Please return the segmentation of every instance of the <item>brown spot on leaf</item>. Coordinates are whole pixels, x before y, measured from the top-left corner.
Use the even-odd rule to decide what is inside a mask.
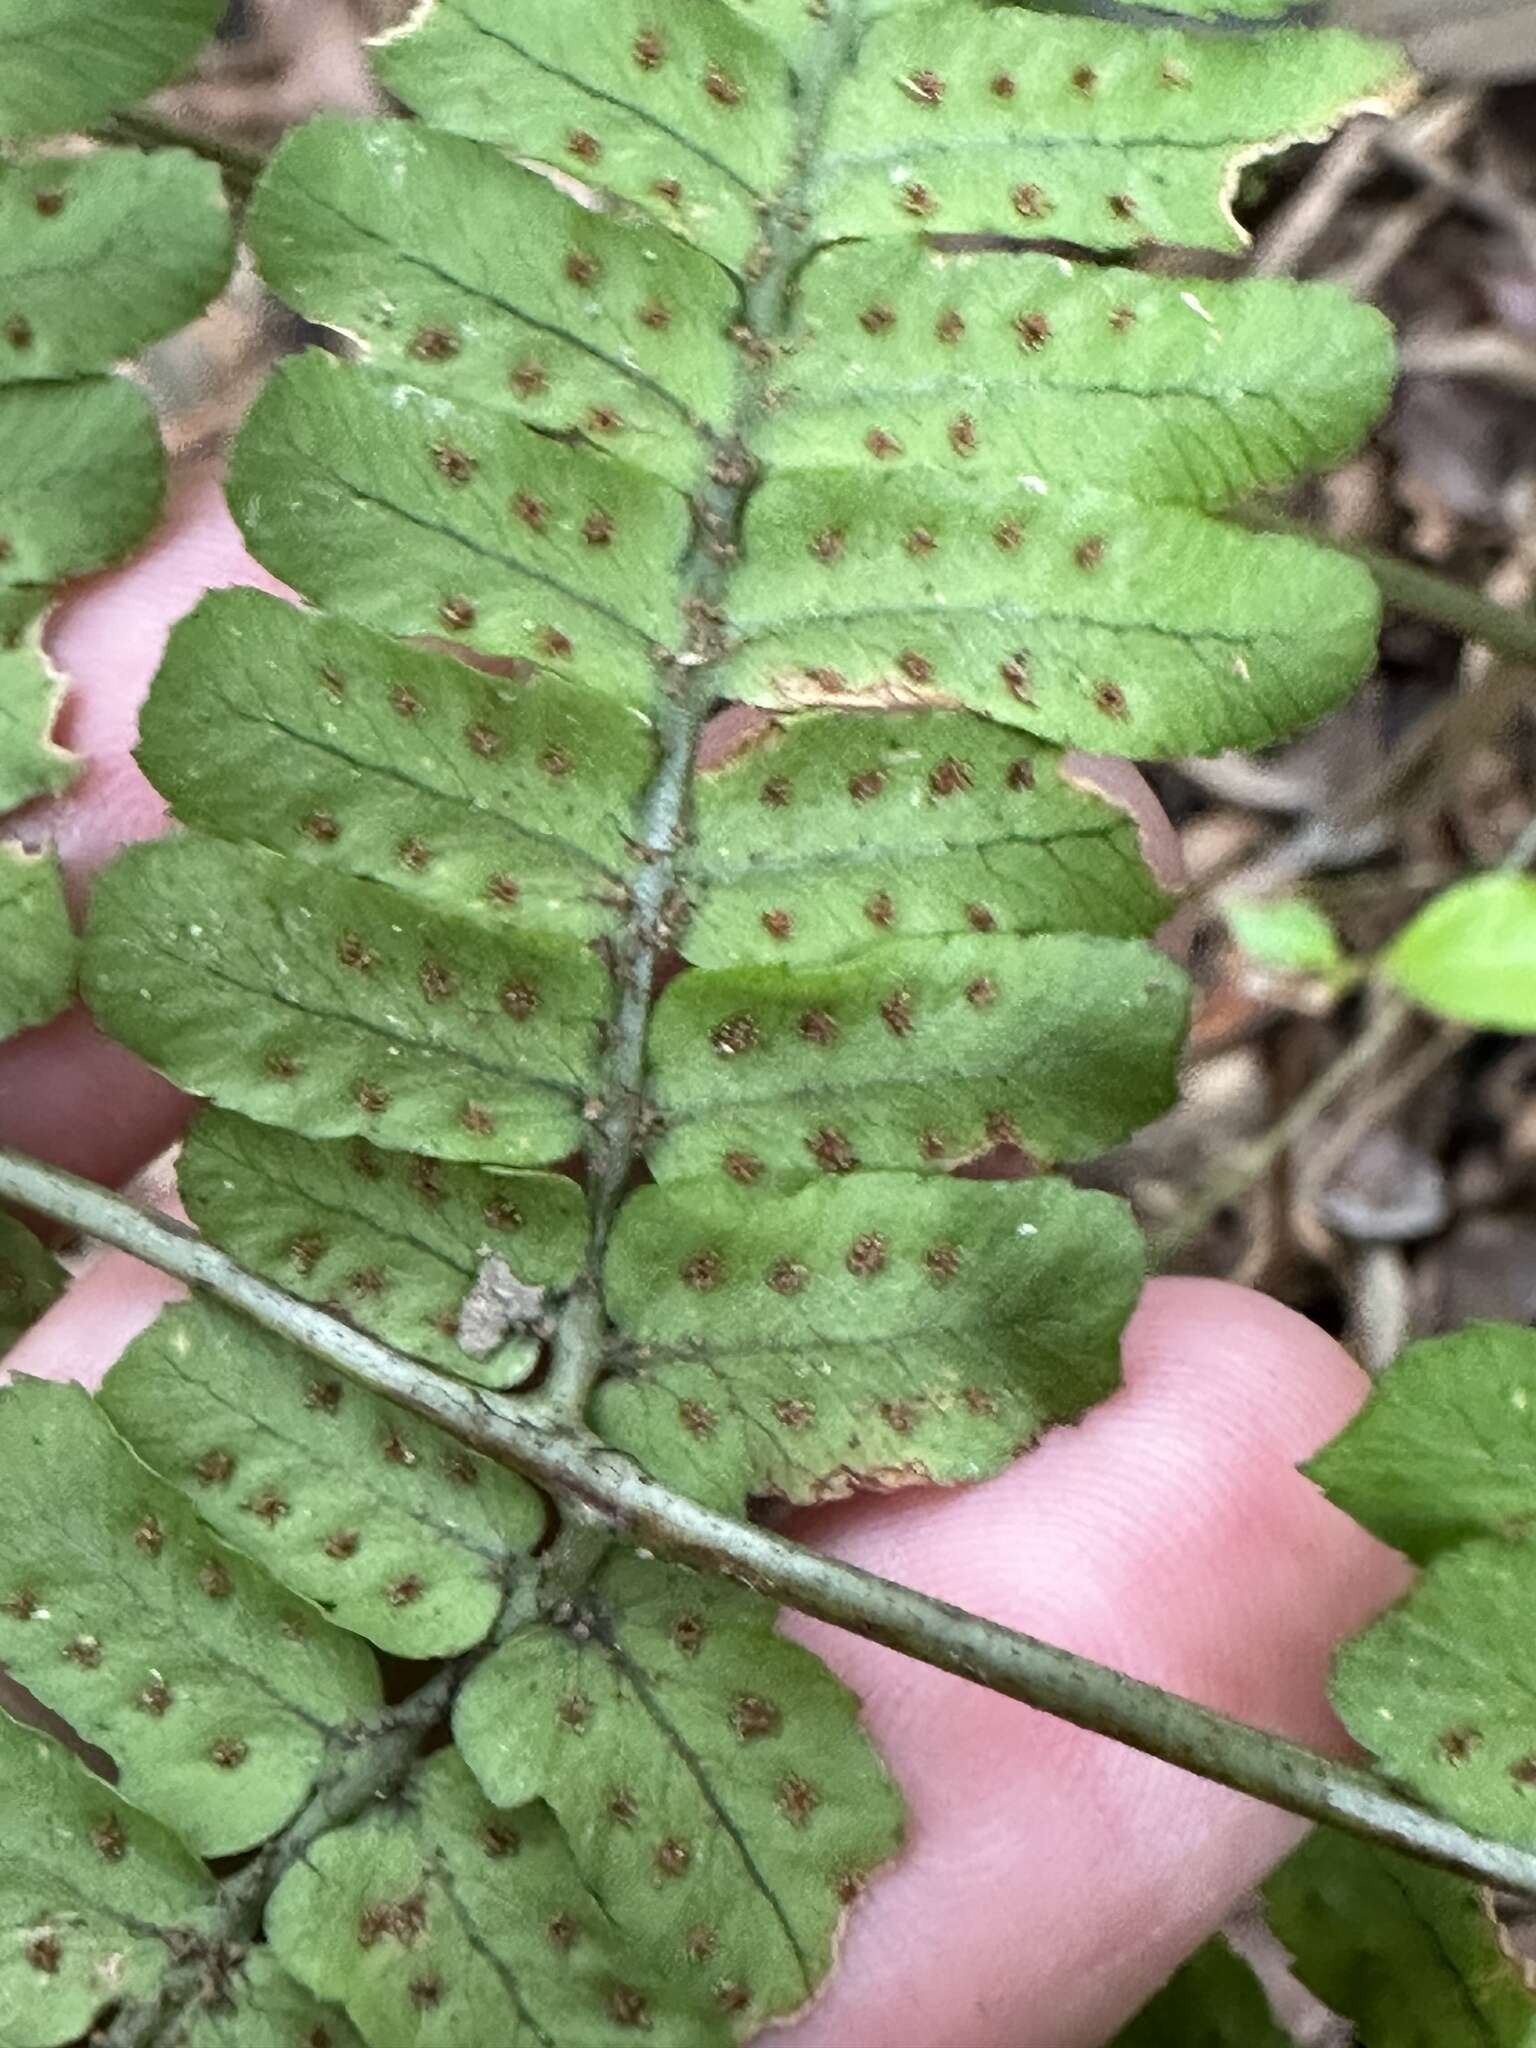
[[[809,1281],[809,1271],[804,1265],[790,1258],[780,1258],[769,1268],[766,1278],[769,1288],[783,1296],[794,1296],[802,1292]]]
[[[236,1469],[236,1462],[232,1454],[222,1449],[210,1449],[198,1460],[193,1469],[196,1477],[204,1485],[221,1485],[227,1483]]]
[[[947,757],[934,768],[929,778],[929,789],[935,797],[942,798],[970,791],[974,784],[974,774],[970,765],[953,757]]]
[[[636,35],[630,48],[633,60],[639,68],[647,72],[657,70],[666,59],[666,42],[658,30],[646,29]]]
[[[420,362],[441,362],[450,360],[459,354],[461,344],[459,336],[453,329],[443,326],[430,326],[419,329],[409,346],[409,353]]]
[[[525,1021],[533,1016],[540,1006],[540,993],[533,983],[525,981],[514,981],[503,985],[498,995],[498,1003],[504,1014],[519,1022]]]
[[[982,1008],[990,1006],[997,998],[997,986],[990,977],[982,976],[970,983],[966,990],[966,999],[974,1007]]]
[[[1051,210],[1051,205],[1043,191],[1037,184],[1027,182],[1015,187],[1011,195],[1013,208],[1021,218],[1032,221],[1044,218]]]
[[[642,325],[653,331],[662,332],[670,327],[672,315],[668,307],[659,300],[652,300],[640,309],[638,317]]]
[[[20,351],[28,350],[33,345],[34,335],[30,322],[18,315],[8,320],[0,331],[13,349]]]
[[[976,452],[978,445],[978,432],[975,420],[969,415],[961,415],[952,422],[948,430],[950,444],[955,453],[962,457],[968,457]]]
[[[935,336],[941,344],[950,345],[958,343],[967,333],[967,325],[959,309],[949,308],[939,315],[935,324]]]
[[[896,1037],[910,1036],[915,1028],[912,1012],[910,991],[904,988],[897,988],[880,1004],[880,1013],[887,1027]]]
[[[717,1024],[709,1034],[710,1044],[720,1057],[732,1057],[758,1049],[760,1042],[760,1034],[755,1019],[746,1013],[736,1013]]]
[[[704,1440],[713,1435],[718,1424],[718,1417],[706,1404],[692,1399],[679,1404],[679,1418],[687,1432],[697,1439]]]
[[[573,249],[567,253],[564,265],[564,272],[568,280],[580,287],[588,287],[597,282],[601,275],[601,262],[591,252],[579,249]]]
[[[173,1695],[163,1680],[156,1678],[138,1694],[137,1704],[140,1709],[155,1718],[163,1717],[173,1702]]]
[[[233,1582],[227,1569],[219,1560],[209,1559],[201,1568],[198,1576],[201,1589],[208,1598],[220,1600],[230,1597],[233,1591]]]
[[[246,1761],[249,1753],[247,1744],[238,1737],[226,1736],[218,1738],[210,1745],[209,1754],[211,1761],[221,1770],[230,1771],[240,1768]]]
[[[412,2005],[420,2012],[434,2009],[440,2002],[443,1990],[442,1980],[435,1972],[413,1978],[409,1988]]]
[[[321,812],[312,812],[305,817],[300,826],[301,831],[319,844],[333,844],[340,836],[340,828],[334,816]]]
[[[745,1151],[731,1151],[724,1156],[723,1165],[728,1176],[739,1185],[748,1186],[754,1184],[765,1170],[764,1162],[755,1155]]]
[[[695,1253],[683,1262],[679,1269],[679,1275],[684,1284],[692,1290],[703,1293],[712,1291],[720,1285],[725,1276],[725,1264],[719,1253],[706,1250]]]
[[[411,837],[402,841],[397,848],[397,856],[401,863],[408,871],[417,873],[424,872],[430,865],[435,856],[430,848],[418,838]]]
[[[487,1858],[499,1860],[520,1852],[521,1838],[517,1830],[505,1821],[488,1821],[479,1830],[479,1840]]]
[[[397,1429],[392,1429],[380,1448],[386,1461],[408,1468],[414,1467],[418,1461],[417,1453],[401,1435]]]
[[[1117,220],[1128,223],[1136,218],[1138,211],[1138,204],[1131,195],[1121,192],[1110,195],[1108,199],[1109,210]]]
[[[938,202],[929,188],[919,181],[913,181],[905,186],[902,192],[900,202],[903,211],[916,218],[930,218],[938,212]]]
[[[821,1803],[820,1795],[811,1783],[799,1775],[791,1775],[780,1780],[775,1795],[777,1805],[788,1820],[796,1827],[805,1827]]]
[[[717,1952],[719,1939],[717,1930],[701,1924],[690,1929],[685,1939],[685,1954],[690,1962],[699,1963],[707,1961]]]
[[[156,1516],[150,1514],[145,1516],[135,1529],[134,1540],[136,1547],[150,1557],[159,1557],[163,1544],[163,1527]]]
[[[243,1504],[244,1510],[271,1530],[292,1511],[286,1498],[274,1488],[269,1487],[264,1489]]]
[[[590,433],[609,436],[619,433],[624,427],[623,416],[614,408],[607,405],[589,408],[585,416],[584,424]]]
[[[1079,65],[1072,74],[1072,84],[1083,95],[1091,95],[1096,89],[1098,82],[1098,74],[1089,65]]]
[[[782,1729],[783,1717],[780,1708],[773,1702],[761,1696],[744,1694],[735,1698],[730,1711],[731,1724],[740,1741],[750,1742],[778,1737]]]
[[[929,1248],[924,1255],[924,1266],[935,1285],[947,1285],[958,1273],[961,1261],[961,1255],[958,1248],[949,1244],[941,1244]]]
[[[989,1144],[1017,1146],[1021,1143],[1021,1132],[1015,1119],[1007,1111],[995,1110],[987,1115],[984,1128]]]
[[[96,1670],[101,1666],[103,1651],[99,1639],[92,1635],[79,1635],[65,1646],[62,1652],[64,1658],[84,1670]]]
[[[539,643],[543,653],[551,659],[563,660],[569,658],[574,652],[573,641],[562,631],[553,627],[546,627],[540,632]]]
[[[683,1614],[674,1622],[670,1634],[675,1647],[685,1656],[692,1657],[698,1653],[706,1639],[707,1632],[704,1623],[697,1615]]]
[[[765,780],[759,791],[759,800],[764,806],[772,808],[782,808],[788,806],[792,798],[791,784],[781,776]]]
[[[572,1733],[582,1734],[590,1723],[593,1711],[592,1702],[585,1695],[574,1693],[564,1696],[557,1705],[556,1714],[557,1724]]]
[[[870,897],[864,905],[864,915],[869,922],[879,928],[885,929],[891,927],[895,921],[895,907],[890,896],[882,891]]]
[[[961,1397],[968,1412],[980,1418],[993,1418],[997,1412],[997,1401],[991,1393],[981,1387],[973,1386],[963,1390]]]
[[[874,336],[890,331],[896,324],[896,313],[889,304],[881,302],[866,307],[859,315],[859,323],[865,332]]]
[[[789,912],[780,907],[761,914],[760,922],[766,933],[776,941],[785,942],[791,937],[794,929],[794,920]]]
[[[24,1950],[25,1959],[30,1967],[45,1975],[56,1975],[62,1963],[62,1947],[56,1935],[49,1929],[28,1940]]]
[[[985,905],[973,902],[966,905],[966,920],[971,929],[983,933],[996,931],[998,927],[998,920],[994,912]]]
[[[589,546],[604,549],[611,545],[616,532],[616,525],[612,516],[604,510],[594,510],[585,521],[582,528],[583,541]]]
[[[898,457],[904,452],[902,444],[896,437],[883,429],[877,428],[871,430],[866,437],[865,444],[870,454],[878,460],[886,460]]]
[[[569,1952],[580,1939],[581,1930],[578,1922],[568,1913],[562,1913],[552,1918],[546,1925],[546,1936],[553,1947],[562,1952]]]
[[[855,775],[849,779],[847,786],[849,794],[855,801],[864,802],[872,800],[880,795],[885,786],[885,777],[880,771],[872,769]]]
[[[854,1171],[859,1163],[858,1157],[845,1134],[833,1128],[822,1127],[806,1140],[806,1148],[823,1172],[842,1175]]]
[[[888,1239],[877,1233],[867,1233],[856,1239],[850,1247],[845,1259],[846,1270],[858,1277],[865,1278],[874,1277],[885,1270],[888,1262]]]
[[[936,551],[938,544],[935,536],[928,529],[919,527],[910,532],[904,544],[907,554],[915,559],[924,558]]]
[[[391,1940],[406,1948],[412,1948],[426,1930],[428,1917],[425,1893],[417,1892],[403,1899],[374,1901],[365,1907],[358,1921],[358,1942],[366,1950],[383,1940]]]
[[[692,1853],[690,1845],[679,1837],[668,1837],[657,1847],[654,1860],[655,1867],[659,1875],[667,1879],[678,1879],[685,1875],[691,1863]]]
[[[1094,689],[1094,706],[1102,715],[1117,720],[1124,720],[1128,715],[1128,704],[1124,692],[1118,684],[1110,681],[1101,681]]]
[[[908,96],[918,103],[930,107],[939,105],[945,97],[947,83],[933,70],[924,69],[901,80],[902,88]]]
[[[826,529],[814,536],[809,545],[809,551],[815,559],[828,566],[839,560],[846,551],[846,533],[840,529]]]
[[[413,1605],[420,1599],[426,1590],[425,1582],[418,1574],[407,1574],[387,1588],[385,1597],[390,1606],[397,1609]]]
[[[360,1533],[353,1530],[335,1531],[326,1538],[322,1546],[325,1556],[337,1561],[349,1560],[357,1553],[360,1543]]]
[[[486,886],[486,898],[495,904],[505,907],[516,905],[520,900],[522,892],[520,883],[512,875],[503,872],[491,875]]]
[[[620,1787],[611,1793],[607,1803],[608,1816],[614,1823],[627,1829],[632,1828],[638,1818],[639,1806],[631,1789]]]
[[[431,452],[434,465],[444,478],[455,485],[467,485],[472,479],[478,466],[476,460],[465,451],[456,447],[440,444],[433,447]]]
[[[1048,316],[1041,312],[1032,312],[1018,316],[1014,324],[1021,344],[1027,351],[1036,352],[1045,347],[1052,335],[1052,326]]]
[[[1102,536],[1095,535],[1086,538],[1074,549],[1074,559],[1078,567],[1086,572],[1096,570],[1101,564],[1105,556],[1106,544]]]
[[[600,161],[602,156],[602,146],[598,139],[587,130],[572,130],[566,141],[566,148],[568,153],[584,164],[592,165]]]
[[[1481,1743],[1483,1737],[1478,1729],[1468,1726],[1463,1726],[1446,1731],[1438,1738],[1437,1747],[1441,1755],[1448,1763],[1458,1766],[1466,1762]]]
[[[684,195],[684,188],[680,181],[673,177],[665,177],[655,181],[651,187],[652,193],[674,209],[680,207]]]
[[[1034,763],[1027,757],[1018,757],[1011,762],[1005,772],[1005,782],[1008,789],[1017,792],[1028,792],[1036,787],[1036,772]]]
[[[445,1001],[456,995],[460,987],[459,977],[441,961],[427,960],[422,963],[419,970],[419,982],[424,999],[430,1003]]]
[[[484,1105],[472,1101],[464,1103],[459,1113],[458,1121],[462,1128],[473,1136],[487,1138],[494,1136],[496,1129],[495,1118]]]
[[[779,1422],[786,1428],[797,1431],[807,1426],[814,1419],[814,1405],[796,1397],[774,1402],[774,1413]]]
[[[723,107],[734,108],[742,103],[744,95],[741,85],[717,64],[711,64],[706,71],[704,82],[705,89],[710,98]]]
[[[905,676],[915,683],[925,684],[931,681],[934,673],[933,664],[926,656],[914,650],[906,650],[897,657],[896,665]]]
[[[1012,75],[1006,72],[999,72],[991,81],[990,89],[993,95],[1004,100],[1013,99],[1017,90],[1016,81]]]
[[[1000,667],[1000,674],[1009,694],[1019,702],[1028,705],[1033,705],[1033,679],[1031,666],[1028,657],[1021,653],[1016,653],[1003,661]]]
[[[1123,334],[1136,324],[1138,314],[1129,306],[1121,306],[1114,309],[1109,316],[1109,325],[1114,333]]]
[[[127,1845],[126,1835],[116,1816],[108,1814],[97,1821],[90,1830],[90,1838],[97,1853],[110,1862],[120,1861],[125,1853]]]
[[[34,209],[42,218],[55,218],[64,210],[68,196],[64,191],[55,189],[37,190],[33,196]]]
[[[519,493],[512,501],[512,508],[516,516],[533,531],[543,532],[548,518],[549,508],[545,502],[528,493]]]
[[[453,595],[443,599],[438,608],[440,620],[447,629],[454,632],[465,632],[475,624],[477,613],[474,604],[463,595]]]

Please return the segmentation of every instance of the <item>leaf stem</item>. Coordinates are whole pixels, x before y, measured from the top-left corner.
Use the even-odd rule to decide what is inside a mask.
[[[208,1291],[370,1388],[436,1423],[598,1519],[618,1538],[686,1566],[723,1575],[800,1611],[1261,1800],[1499,1889],[1536,1897],[1536,1854],[1472,1834],[1397,1793],[1372,1773],[1230,1719],[1211,1709],[694,1503],[655,1483],[633,1462],[580,1430],[537,1419],[515,1400],[450,1380],[256,1277],[180,1225],[49,1165],[0,1148],[0,1197],[49,1215]]]
[[[96,132],[98,139],[111,144],[136,146],[141,149],[181,148],[217,165],[234,191],[247,196],[266,165],[265,155],[222,138],[183,127],[143,109],[116,114]]]

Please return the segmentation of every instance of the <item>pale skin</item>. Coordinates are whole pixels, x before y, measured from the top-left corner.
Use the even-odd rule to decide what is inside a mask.
[[[796,1533],[862,1564],[1211,1704],[1265,1728],[1342,1752],[1324,1688],[1331,1649],[1402,1589],[1404,1565],[1325,1503],[1294,1466],[1341,1427],[1364,1397],[1364,1376],[1334,1342],[1302,1318],[1247,1291],[1208,1281],[1153,1281],[1124,1340],[1125,1390],[987,1487],[866,1500],[803,1518]],[[864,2040],[896,2048],[1098,2048],[1300,1835],[1285,1816],[819,1624],[792,1623],[863,1695],[868,1723],[910,1801],[910,1846],[854,1915],[840,1967],[813,2014],[777,2036],[790,2048],[839,2048]],[[83,587],[57,616],[51,646],[72,687],[60,735],[91,763],[76,791],[25,821],[56,836],[82,897],[91,872],[121,844],[165,829],[164,808],[129,759],[137,710],[170,626],[206,588],[237,582],[276,588],[244,553],[211,484],[185,490],[160,541],[132,566]],[[172,1144],[187,1114],[181,1097],[75,1015],[0,1052],[0,1138],[115,1185]],[[175,1288],[121,1254],[104,1254],[10,1357],[16,1370],[94,1383]],[[1159,828],[1144,792],[1137,800],[1155,847]]]

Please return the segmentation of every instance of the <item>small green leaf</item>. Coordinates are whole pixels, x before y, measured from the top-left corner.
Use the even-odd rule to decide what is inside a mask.
[[[624,421],[620,448],[625,460],[689,489],[698,475],[703,430],[725,431],[734,406],[738,359],[725,336],[737,312],[731,282],[716,265],[656,226],[637,227],[577,209],[546,180],[469,141],[398,121],[362,125],[323,118],[293,132],[265,176],[249,225],[256,259],[271,287],[312,319],[337,327],[360,341],[373,365],[427,391],[505,411],[545,430],[605,434],[591,422],[612,413]],[[613,545],[595,528],[594,549]]]
[[[235,1969],[221,1970],[219,1984],[223,1997],[215,2002],[199,2002],[177,2038],[179,2048],[240,2048],[366,2048],[361,2038],[333,2006],[319,2004],[276,1965],[268,1949],[253,1946]]]
[[[500,1810],[486,1802],[456,1754],[443,1751],[419,1767],[398,1803],[321,1838],[285,1876],[267,1910],[267,1934],[280,1962],[316,1994],[344,2006],[373,2048],[441,2048],[493,2040],[502,2048],[546,2048],[554,2042],[587,2048],[629,2048],[639,2035],[660,2048],[718,2048],[730,2038],[721,2019],[697,2008],[675,1966],[632,1945],[614,1924],[610,1901],[600,1901],[584,1886],[559,1828],[542,1805]]]
[[[1293,1954],[1301,1982],[1355,2027],[1362,2048],[1536,2048],[1536,2004],[1503,1940],[1489,1906],[1473,1885],[1325,1829],[1315,1835],[1268,1880],[1264,1890],[1272,1928]]]
[[[0,958],[8,963],[7,977],[0,985],[0,1040],[49,1021],[69,1006],[74,994],[77,946],[64,897],[61,867],[56,852],[34,855],[0,840]]]
[[[1493,873],[1453,885],[1423,908],[1381,957],[1380,972],[1404,993],[1434,1013],[1460,1023],[1516,1033],[1536,1031],[1536,879],[1513,873]]]
[[[760,238],[759,206],[782,186],[795,144],[791,77],[775,44],[720,0],[690,0],[686,8],[658,7],[653,0],[566,0],[534,10],[510,7],[505,0],[440,0],[379,49],[375,64],[384,84],[432,124],[538,158],[647,206],[669,227],[737,267]]]
[[[762,704],[960,704],[1064,744],[1144,758],[1262,744],[1332,709],[1373,660],[1380,604],[1370,576],[1355,561],[1288,538],[1248,534],[1179,505],[1151,505],[1089,488],[1052,489],[1030,476],[1001,487],[965,483],[915,463],[872,407],[870,432],[895,444],[878,470],[830,469],[771,478],[754,497],[745,519],[745,561],[733,585],[732,616],[741,640],[724,673],[729,693]],[[932,552],[913,553],[915,533],[933,538]]]
[[[15,1678],[116,1761],[121,1791],[207,1854],[235,1853],[267,1837],[296,1811],[309,1792],[331,1739],[378,1710],[380,1682],[371,1656],[361,1644],[335,1630],[310,1606],[282,1592],[259,1567],[214,1538],[179,1494],[139,1463],[110,1427],[105,1415],[78,1387],[22,1379],[0,1394],[0,1658]],[[206,1491],[235,1485],[238,1471],[222,1443],[205,1445]]]
[[[1250,1968],[1219,1937],[1206,1943],[1115,2038],[1112,2048],[1290,2048],[1290,2037],[1276,2026],[1263,1990]]]
[[[688,500],[662,482],[586,446],[569,446],[525,426],[502,407],[442,395],[380,366],[347,364],[313,350],[275,373],[246,419],[232,470],[229,498],[253,551],[268,567],[315,602],[399,635],[435,635],[493,655],[526,657],[640,706],[652,699],[653,648],[675,635],[678,564],[689,534]],[[623,420],[612,433],[598,427],[593,438],[623,445]],[[595,547],[587,536],[594,520],[603,522],[609,539]]]
[[[1479,1834],[1536,1848],[1536,1645],[1529,1630],[1510,1623],[1536,1606],[1536,1538],[1526,1532],[1516,1538],[1473,1541],[1436,1557],[1407,1597],[1338,1653],[1331,1695],[1345,1727],[1377,1757],[1388,1776]]]
[[[250,839],[317,866],[389,884],[420,901],[458,912],[481,912],[499,934],[542,930],[592,936],[613,924],[633,862],[626,833],[653,764],[648,728],[634,714],[550,675],[525,683],[493,680],[458,662],[248,590],[214,593],[175,629],[141,722],[140,765],[186,823],[228,840]],[[260,808],[248,802],[252,787],[265,792]]]
[[[0,1210],[0,1357],[61,1296],[68,1279],[64,1268],[26,1227]]]
[[[865,718],[810,713],[779,723],[698,784],[695,851],[687,871],[692,914],[682,942],[689,959],[707,967],[771,961],[816,964],[866,952],[885,936],[865,912],[895,873],[901,878],[899,931],[910,937],[999,929],[1022,933],[1068,929],[1132,937],[1154,930],[1172,906],[1146,870],[1134,821],[1104,798],[1073,785],[1052,749],[981,719],[939,711]]]
[[[1410,1346],[1375,1384],[1365,1408],[1303,1469],[1338,1507],[1387,1543],[1422,1563],[1468,1538],[1503,1536],[1536,1518],[1536,1332],[1509,1325],[1483,1323]]]
[[[85,2036],[106,2007],[154,1995],[166,1968],[167,1946],[202,1933],[215,1890],[208,1872],[162,1825],[134,1807],[54,1740],[0,1713],[0,1777],[5,1787],[7,1819],[6,1855],[0,1866],[0,2040],[9,2048],[60,2048]]]
[[[1189,996],[1181,971],[1142,943],[1062,934],[1026,938],[967,936],[890,942],[847,964],[806,969],[766,966],[690,972],[670,985],[657,1010],[651,1036],[655,1093],[664,1124],[651,1152],[660,1176],[752,1180],[765,1170],[841,1174],[861,1167],[943,1171],[1007,1142],[1047,1161],[1092,1155],[1162,1113],[1173,1101]],[[901,930],[900,878],[864,912]],[[757,1162],[750,1172],[732,1166],[737,1153]]]
[[[416,1659],[457,1654],[485,1637],[545,1528],[544,1506],[529,1484],[388,1402],[315,1367],[299,1350],[210,1301],[172,1307],[132,1344],[105,1380],[99,1399],[109,1418],[139,1456],[182,1493],[214,1530],[347,1629],[398,1655]],[[229,1479],[211,1486],[206,1476],[211,1444],[234,1465]]]
[[[583,1878],[627,1935],[703,2010],[723,2011],[742,2037],[806,2003],[831,1964],[837,1930],[869,1874],[896,1852],[901,1834],[900,1800],[858,1724],[855,1697],[810,1654],[776,1634],[772,1605],[717,1581],[615,1552],[562,1626],[541,1622],[520,1630],[471,1676],[460,1696],[454,1724],[460,1750],[489,1797],[507,1806],[540,1797],[553,1807]]]
[[[364,1140],[316,1142],[213,1110],[199,1118],[182,1149],[177,1178],[189,1215],[210,1239],[302,1299],[340,1308],[356,1326],[461,1378],[497,1388],[518,1384],[533,1368],[540,1352],[538,1335],[513,1333],[483,1357],[465,1350],[459,1341],[459,1318],[486,1256],[502,1257],[521,1283],[549,1290],[551,1315],[579,1269],[585,1248],[587,1210],[576,1183],[554,1174],[498,1172],[381,1150]]]
[[[164,490],[164,457],[152,408],[143,394],[123,378],[101,377],[66,383],[0,384],[0,642],[9,637],[4,614],[13,605],[11,632],[44,608],[56,583],[101,568],[127,554],[151,530],[160,512]]]
[[[1402,96],[1408,73],[1396,49],[1339,32],[1281,31],[1263,37],[1215,37],[1144,29],[1130,35],[1121,23],[1044,15],[1022,9],[958,8],[945,0],[938,6],[901,8],[864,36],[856,65],[833,101],[813,199],[827,240],[910,233],[918,226],[945,233],[1003,232],[1071,241],[1092,248],[1128,248],[1146,240],[1219,248],[1243,245],[1227,200],[1239,162],[1304,136],[1321,135],[1356,104]]]
[[[103,876],[95,895],[83,978],[88,998],[107,1029],[184,1085],[258,1120],[324,1137],[368,1133],[387,1145],[451,1158],[540,1163],[563,1156],[579,1139],[606,977],[588,951],[533,933],[503,943],[478,920],[418,907],[395,889],[337,876],[270,853],[189,836],[127,853]]]
[[[127,11],[123,0],[0,0],[0,137],[35,136],[88,125],[104,114],[137,100],[181,71],[214,31],[223,10],[223,0],[162,0]]]
[[[1285,973],[1332,977],[1345,965],[1343,950],[1331,921],[1312,904],[1297,896],[1233,901],[1224,906],[1224,914],[1240,949],[1259,965]]]
[[[831,247],[813,259],[803,279],[795,353],[784,369],[783,397],[757,430],[754,444],[778,470],[859,465],[873,476],[893,457],[873,433],[898,441],[908,462],[991,486],[1028,474],[1052,490],[1104,489],[1146,500],[1217,508],[1244,493],[1324,467],[1350,453],[1386,406],[1394,370],[1391,328],[1380,313],[1325,287],[1268,279],[1227,285],[1076,264],[1044,254],[952,251],[910,240]],[[1035,16],[1034,32],[1061,33]]]
[[[28,631],[24,622],[18,622],[15,644],[5,645],[5,593],[0,590],[0,815],[39,796],[60,794],[80,774],[81,762],[50,737],[65,684],[44,655],[35,622]],[[27,593],[10,593],[18,616],[31,605]]]
[[[640,1190],[622,1210],[609,1253],[604,1291],[633,1359],[599,1387],[593,1424],[665,1483],[734,1511],[752,1494],[810,1503],[863,1488],[978,1480],[1005,1468],[1050,1422],[1071,1419],[1118,1384],[1120,1334],[1143,1284],[1142,1244],[1124,1205],[1054,1180],[994,1183],[866,1173],[784,1194],[723,1189],[717,1179]],[[1076,1281],[1092,1265],[1092,1290]]]
[[[217,168],[181,150],[121,151],[0,163],[0,335],[0,382],[73,378],[104,371],[196,317],[221,288],[229,272],[233,241]]]

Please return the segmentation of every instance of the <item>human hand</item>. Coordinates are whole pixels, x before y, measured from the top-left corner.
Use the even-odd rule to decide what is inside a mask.
[[[1206,1281],[1154,1281],[1125,1338],[1125,1389],[992,1483],[972,1490],[866,1499],[801,1517],[795,1533],[858,1563],[1282,1733],[1328,1748],[1343,1744],[1323,1697],[1329,1650],[1401,1588],[1402,1564],[1326,1503],[1293,1468],[1359,1405],[1365,1380],[1336,1344],[1298,1316],[1245,1291]],[[867,1721],[910,1801],[910,1846],[852,1918],[842,1964],[812,2015],[779,2035],[788,2048],[1098,2048],[1299,1834],[1288,1817],[817,1623],[791,1622],[865,1697]],[[128,759],[136,710],[169,626],[206,587],[237,581],[278,588],[248,560],[211,484],[186,493],[155,549],[128,570],[86,585],[60,614],[52,645],[74,686],[63,737],[91,759],[76,791],[27,815],[26,834],[53,833],[78,884],[119,844],[164,829],[164,809]],[[76,1015],[0,1050],[0,1138],[111,1183],[126,1177],[176,1136],[185,1100]],[[7,1360],[15,1370],[94,1383],[175,1288],[121,1254],[102,1254]]]

